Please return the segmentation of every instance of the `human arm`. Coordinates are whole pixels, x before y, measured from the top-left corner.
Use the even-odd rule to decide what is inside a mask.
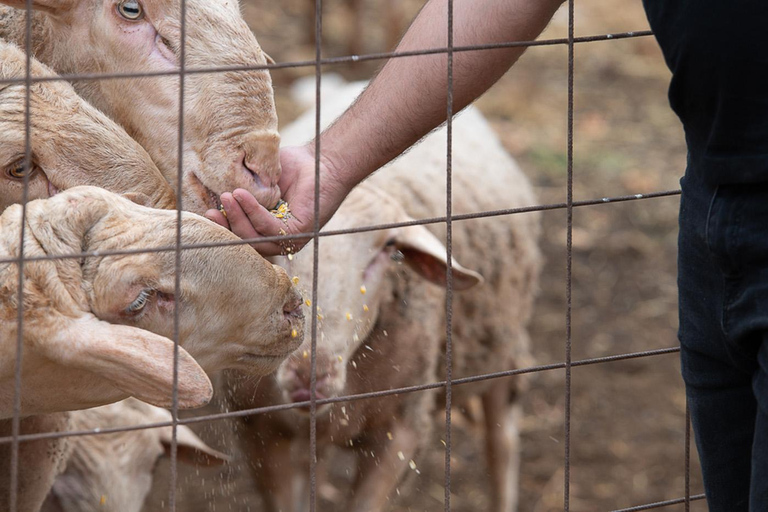
[[[356,184],[401,153],[447,119],[447,54],[439,53],[390,59],[357,101],[330,127],[320,135],[320,197],[319,222],[321,226],[330,218],[346,195]],[[274,218],[243,189],[221,196],[231,229],[242,238],[276,235],[282,230],[288,233],[307,233],[314,229],[315,141],[306,146],[282,149],[281,156],[283,171],[280,186],[284,199],[290,204],[294,218],[285,223]],[[560,5],[561,0],[454,0],[454,47],[536,39]],[[457,52],[453,56],[453,113],[458,112],[494,84],[524,51],[524,47]],[[399,53],[447,46],[448,0],[430,0],[416,18],[397,48]],[[281,249],[275,244],[255,244],[256,249],[265,254],[277,254]],[[211,210],[207,215],[215,221],[226,222],[220,213]],[[294,246],[299,247],[305,241],[295,241]]]

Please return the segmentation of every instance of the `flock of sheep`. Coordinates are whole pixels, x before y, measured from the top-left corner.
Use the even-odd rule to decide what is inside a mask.
[[[307,401],[310,387],[309,326],[313,245],[293,256],[267,261],[227,230],[197,215],[218,206],[218,195],[236,188],[248,189],[264,205],[273,206],[279,198],[279,144],[303,143],[315,134],[312,109],[278,134],[271,80],[266,70],[190,74],[185,77],[183,137],[179,142],[179,79],[180,13],[174,0],[33,0],[32,77],[149,72],[155,76],[103,80],[35,81],[29,90],[32,164],[25,177],[25,72],[23,0],[1,0],[0,55],[0,209],[0,436],[11,436],[14,416],[20,410],[20,434],[101,429],[170,421],[174,385],[174,336],[178,335],[178,406],[191,409],[207,403],[215,392],[208,376],[227,369],[216,390],[234,410]],[[317,300],[316,397],[329,398],[428,383],[444,379],[446,340],[445,284],[447,264],[444,224],[409,226],[320,239]],[[452,354],[453,378],[513,369],[529,363],[527,331],[540,267],[538,214],[528,213],[453,223],[453,277]],[[17,478],[11,478],[11,442],[0,443],[0,509],[9,504],[18,511],[139,511],[149,490],[154,466],[171,442],[170,426],[103,435],[20,442]],[[429,438],[440,409],[440,392],[432,391],[322,405],[317,411],[318,464],[330,464],[332,444],[356,454],[355,483],[348,491],[348,511],[382,511]],[[325,229],[344,229],[444,216],[446,209],[446,136],[439,130],[354,190]],[[243,417],[238,439],[269,512],[307,510],[309,416],[304,408]],[[479,113],[471,107],[454,121],[454,215],[536,204],[530,184]],[[519,381],[489,380],[453,389],[454,404],[476,397],[482,399],[493,511],[517,510]],[[187,0],[185,65],[190,68],[266,64],[268,60],[232,0]],[[182,426],[177,431],[179,460],[221,465],[229,460]],[[339,83],[324,88],[322,112],[326,124],[344,110],[365,85]],[[177,245],[177,200],[186,211],[181,218],[181,244],[214,246],[182,251],[178,278],[174,251],[140,251]],[[18,339],[22,343],[20,404],[16,403],[15,383]],[[15,259],[25,257],[22,281]],[[184,173],[178,177],[180,144]]]

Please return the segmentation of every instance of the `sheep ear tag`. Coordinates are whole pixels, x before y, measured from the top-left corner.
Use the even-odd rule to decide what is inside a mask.
[[[446,286],[446,276],[447,262],[446,247],[430,232],[423,226],[411,226],[403,228],[396,240],[396,247],[405,257],[404,261],[421,276],[433,283],[442,286]],[[453,287],[458,291],[463,291],[483,282],[483,277],[478,273],[464,267],[452,258],[451,265],[452,269]]]
[[[68,319],[59,325],[53,342],[44,344],[49,358],[62,364],[100,375],[122,391],[150,404],[162,407],[171,407],[173,402],[173,374],[174,344],[170,339],[135,327],[111,324],[100,320],[90,313],[76,319]],[[179,346],[178,355],[178,405],[183,408],[199,407],[209,402],[213,392],[211,383],[206,374],[188,352]]]

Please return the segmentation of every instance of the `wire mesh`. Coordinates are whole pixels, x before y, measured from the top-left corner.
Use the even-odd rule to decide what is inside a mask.
[[[31,166],[31,129],[30,90],[33,83],[62,80],[95,81],[142,77],[179,76],[179,113],[177,191],[182,189],[184,132],[185,76],[195,74],[314,67],[316,78],[316,136],[321,133],[321,71],[329,65],[444,53],[447,58],[447,121],[446,216],[343,230],[319,232],[320,137],[315,146],[315,224],[312,233],[202,244],[182,244],[181,218],[183,206],[179,195],[177,206],[176,245],[135,250],[72,253],[68,255],[25,257],[23,244],[29,174],[25,171],[20,251],[18,258],[0,259],[0,264],[13,263],[19,265],[18,296],[23,296],[25,262],[58,259],[175,251],[175,291],[180,294],[181,251],[251,243],[286,242],[306,238],[314,239],[311,344],[311,369],[310,400],[183,419],[178,417],[179,310],[174,311],[174,390],[171,422],[95,430],[25,434],[20,433],[23,344],[23,301],[19,301],[12,436],[0,438],[0,444],[11,444],[11,479],[9,511],[17,511],[20,442],[122,432],[169,426],[173,429],[171,448],[171,479],[168,497],[169,510],[176,510],[177,468],[177,430],[179,426],[309,407],[310,417],[310,511],[315,512],[317,505],[317,406],[384,397],[441,388],[445,390],[445,460],[444,505],[446,511],[451,511],[451,399],[453,387],[491,379],[548,371],[563,371],[565,375],[564,472],[563,508],[570,511],[572,368],[677,353],[677,347],[572,361],[572,305],[573,213],[575,208],[674,196],[681,192],[676,190],[573,201],[574,88],[575,44],[651,36],[650,30],[578,37],[574,35],[574,0],[568,0],[568,37],[535,41],[514,41],[487,45],[453,46],[453,0],[448,0],[447,47],[405,52],[387,52],[326,58],[322,56],[323,1],[317,0],[315,5],[316,53],[314,60],[254,66],[231,66],[188,69],[185,64],[186,36],[186,0],[181,0],[181,41],[179,69],[170,72],[74,74],[33,78],[30,71],[32,51],[32,0],[26,0],[26,29],[25,44],[27,63],[25,79],[0,80],[0,85],[23,83],[26,89],[25,108],[25,170]],[[446,254],[448,263],[445,307],[446,315],[446,377],[444,381],[360,394],[318,399],[316,388],[317,300],[320,240],[325,237],[408,226],[444,224],[447,230]],[[568,50],[567,167],[567,195],[565,203],[531,205],[523,207],[458,215],[452,213],[452,165],[453,53],[519,47],[536,47],[566,45]],[[452,378],[452,304],[453,294],[451,264],[453,222],[550,210],[566,210],[566,327],[564,362],[516,369],[456,379]],[[682,503],[689,510],[690,502],[703,499],[703,495],[690,495],[690,416],[686,410],[685,439],[685,494],[683,498],[641,505],[615,512],[655,509]]]

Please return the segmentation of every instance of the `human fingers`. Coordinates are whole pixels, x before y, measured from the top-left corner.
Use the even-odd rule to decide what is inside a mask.
[[[229,224],[227,219],[221,211],[216,209],[210,209],[205,212],[204,216],[208,219],[228,229],[229,229]]]
[[[289,231],[288,218],[279,219],[266,209],[247,191],[243,189],[237,189],[231,193],[239,208],[237,222],[241,222],[239,215],[240,210],[248,220],[241,221],[245,224],[247,224],[261,236],[275,236],[284,235]],[[288,242],[268,243],[259,243],[253,245],[257,250],[264,255],[273,255],[289,253],[296,250],[293,242],[287,241]]]

